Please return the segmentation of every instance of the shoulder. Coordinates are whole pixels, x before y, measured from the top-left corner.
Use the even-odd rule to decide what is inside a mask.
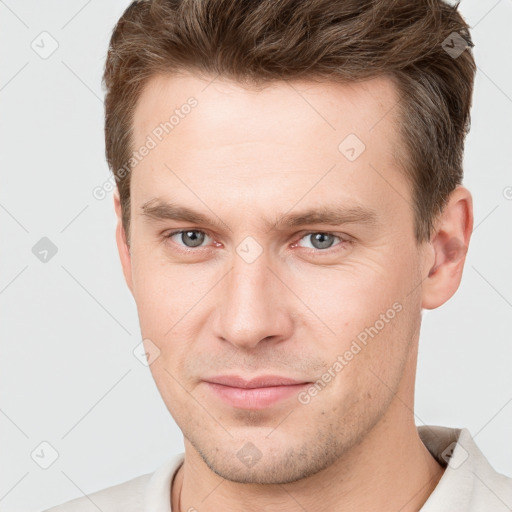
[[[99,509],[103,512],[143,512],[144,497],[147,485],[153,473],[149,473],[134,478],[125,482],[109,487],[69,501],[45,510],[41,512],[98,512]]]
[[[176,472],[184,460],[184,452],[173,456],[153,472],[141,475],[124,482],[83,496],[42,511],[44,512],[142,512],[155,509],[162,510],[169,509],[170,490],[172,485],[172,481]]]
[[[474,512],[510,512],[512,508],[512,478],[497,472],[482,452],[467,428],[457,429],[430,425],[417,428],[422,440],[431,453],[445,469],[444,473],[433,492],[421,510],[423,512],[437,512],[441,510],[448,510]]]
[[[496,471],[485,456],[477,446],[467,429],[462,429],[461,436],[461,445],[466,446],[466,452],[464,456],[469,463],[469,469],[473,478],[473,484],[472,495],[475,506],[470,510],[481,511],[503,511],[509,512],[512,508],[512,478]]]

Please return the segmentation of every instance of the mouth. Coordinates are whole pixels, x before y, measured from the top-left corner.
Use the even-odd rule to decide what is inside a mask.
[[[270,375],[266,375],[247,380],[237,376],[219,376],[205,379],[204,382],[215,396],[228,405],[241,409],[258,410],[264,409],[297,395],[302,390],[312,383],[304,381],[278,376]]]

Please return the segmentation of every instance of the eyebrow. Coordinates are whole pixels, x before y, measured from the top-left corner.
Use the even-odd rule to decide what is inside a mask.
[[[278,215],[274,221],[264,219],[264,224],[269,230],[276,229],[294,228],[312,224],[326,224],[330,225],[359,224],[374,226],[379,224],[379,215],[377,211],[369,207],[360,205],[323,205],[317,208],[311,208],[300,212]],[[148,219],[183,221],[208,226],[219,230],[227,226],[219,217],[213,218],[184,206],[178,205],[155,198],[148,201],[142,205],[140,214]]]

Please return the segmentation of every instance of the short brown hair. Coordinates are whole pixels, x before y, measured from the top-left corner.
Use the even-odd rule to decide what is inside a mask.
[[[362,80],[384,75],[393,79],[401,98],[397,108],[403,149],[397,157],[412,186],[415,234],[418,243],[430,239],[436,218],[442,211],[450,193],[462,182],[464,140],[470,125],[470,110],[476,68],[471,50],[472,44],[467,24],[458,12],[459,1],[453,6],[438,0],[144,0],[131,3],[118,21],[111,38],[103,78],[106,87],[105,108],[105,136],[107,161],[117,181],[123,213],[123,225],[129,242],[130,204],[130,173],[115,170],[125,169],[133,151],[133,113],[143,87],[155,74],[189,71],[207,75],[219,75],[242,84],[263,84],[278,80],[306,79],[344,82]]]

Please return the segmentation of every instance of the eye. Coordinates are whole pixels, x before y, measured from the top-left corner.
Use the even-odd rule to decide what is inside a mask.
[[[300,241],[309,239],[312,247],[312,252],[330,252],[327,250],[334,246],[340,246],[340,249],[346,245],[351,243],[350,239],[346,239],[328,232],[311,232],[306,234],[297,242],[292,245],[292,247],[300,246],[301,247],[308,247],[301,244]],[[178,247],[184,250],[204,247],[202,245],[207,238],[211,238],[208,234],[203,231],[194,229],[189,229],[185,230],[176,230],[165,235],[165,238],[172,240]],[[341,240],[339,244],[334,244],[335,239]]]
[[[308,239],[311,241],[312,248],[324,252],[325,249],[330,249],[333,245],[334,238],[341,240],[341,243],[336,245],[344,245],[345,243],[349,243],[349,240],[344,239],[335,235],[331,233],[323,232],[313,232],[305,235],[299,240]],[[304,248],[298,241],[295,245],[299,245]]]
[[[175,231],[170,233],[165,237],[171,239],[176,236],[178,240],[182,242],[184,247],[188,248],[192,248],[199,247],[208,236],[204,231],[192,230],[183,230]]]

